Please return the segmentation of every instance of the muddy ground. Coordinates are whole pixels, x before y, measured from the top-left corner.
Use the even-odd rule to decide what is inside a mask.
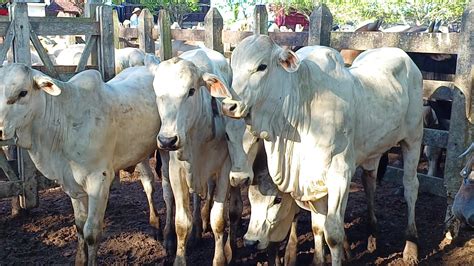
[[[70,200],[60,188],[53,188],[41,192],[39,207],[17,217],[11,217],[10,200],[6,199],[0,200],[0,264],[72,264],[74,260],[76,244],[73,213]],[[104,236],[101,242],[98,259],[99,264],[167,264],[166,254],[161,243],[154,239],[154,234],[148,223],[148,210],[146,198],[139,181],[132,177],[122,179],[120,187],[112,191],[105,218],[106,226]],[[366,251],[367,242],[366,223],[366,205],[364,193],[359,179],[355,178],[354,192],[350,194],[348,206],[345,217],[346,228],[353,255],[347,265],[372,265],[403,264],[400,258],[404,245],[403,233],[406,225],[406,204],[398,186],[387,182],[380,184],[377,189],[376,201],[380,235],[377,241],[377,250],[371,254]],[[435,196],[421,193],[417,201],[416,220],[419,232],[419,256],[421,265],[474,265],[474,231],[462,230],[458,241],[442,250],[437,247],[444,236],[445,199]],[[310,265],[313,248],[309,213],[302,212],[298,229],[299,235],[298,265]],[[211,233],[205,233],[202,242],[188,250],[188,261],[190,265],[211,265],[213,253],[213,238]],[[241,247],[238,251],[237,265],[255,265],[266,261],[266,253],[254,251]],[[164,222],[165,207],[162,198],[160,181],[156,181],[155,200],[160,216]],[[246,199],[240,238],[244,234],[248,223],[250,209]],[[284,245],[280,245],[283,254]]]

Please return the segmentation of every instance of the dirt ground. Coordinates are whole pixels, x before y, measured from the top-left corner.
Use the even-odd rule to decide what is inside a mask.
[[[69,199],[60,188],[54,188],[41,192],[39,207],[17,217],[11,217],[10,200],[6,199],[0,200],[0,264],[73,264],[76,245],[73,211]],[[122,179],[121,186],[111,192],[105,219],[106,224],[105,232],[100,245],[98,260],[99,264],[168,264],[163,246],[159,241],[155,240],[153,232],[148,223],[148,208],[145,194],[139,181],[132,177]],[[351,247],[353,258],[346,265],[402,265],[401,255],[404,245],[403,233],[406,225],[406,204],[398,186],[387,182],[380,184],[377,189],[376,203],[380,234],[377,240],[377,250],[371,254],[366,251],[367,241],[366,224],[366,204],[364,192],[359,179],[355,178],[356,184],[350,196],[345,218],[346,230]],[[443,238],[444,220],[446,204],[443,198],[421,193],[417,201],[416,220],[419,233],[419,256],[421,265],[474,265],[474,231],[462,230],[459,239],[453,244],[440,251],[438,245]],[[302,211],[298,230],[299,234],[298,265],[309,265],[312,257],[313,247],[309,213]],[[193,265],[211,265],[214,245],[212,234],[208,232],[203,235],[202,243],[188,249],[188,264]],[[252,251],[240,246],[237,255],[237,265],[255,265],[266,261],[265,252]],[[165,209],[161,191],[161,184],[157,180],[156,186],[155,201],[163,222]],[[240,233],[241,238],[245,232],[250,213],[249,202],[245,200],[242,229]],[[282,243],[280,251],[284,254],[284,247]]]

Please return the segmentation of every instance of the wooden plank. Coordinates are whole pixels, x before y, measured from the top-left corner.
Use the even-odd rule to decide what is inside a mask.
[[[208,12],[205,17],[204,21],[205,33],[205,38],[204,40],[205,46],[218,52],[223,53],[224,51],[222,40],[223,19],[217,8],[213,7]]]
[[[102,74],[104,81],[107,81],[111,79],[115,76],[115,51],[113,38],[114,34],[112,14],[112,6],[97,6],[97,18],[99,22],[100,26],[100,41],[99,48],[100,46],[99,68]]]
[[[265,5],[256,5],[254,9],[254,34],[257,35],[261,34],[264,35],[268,35],[268,14]]]
[[[11,164],[8,160],[3,152],[0,155],[0,167],[3,171],[6,177],[11,181],[18,181],[20,180],[17,174],[14,170],[12,166],[13,162],[13,160]]]
[[[33,30],[30,30],[30,39],[38,54],[46,68],[46,74],[54,78],[59,78],[59,76],[54,67],[54,65],[49,56],[48,53],[41,43],[36,34]]]
[[[30,19],[31,29],[36,32],[37,36],[48,35],[84,35],[86,34],[97,35],[100,33],[99,29],[99,25],[100,24],[89,18],[58,17],[31,17]]]
[[[25,149],[17,147],[18,161],[18,170],[19,176],[22,182],[22,190],[21,194],[19,198],[21,208],[28,209],[37,207],[39,203],[38,190],[36,179],[36,168],[30,157],[28,153]]]
[[[423,192],[432,194],[438,196],[442,197],[446,197],[446,191],[444,186],[443,179],[423,174],[418,172],[419,188],[419,192]],[[399,185],[403,185],[403,169],[398,168],[396,167],[388,166],[385,174],[383,180],[395,183]]]
[[[0,199],[2,198],[6,198],[20,195],[22,191],[22,181],[9,181],[3,182],[5,181],[0,181]]]
[[[11,23],[6,35],[2,46],[1,45],[0,54],[0,62],[2,62],[6,60],[6,56],[8,52],[8,51],[12,45],[14,36],[14,27],[13,23]]]
[[[171,33],[172,39],[176,40],[191,41],[203,41],[204,43],[205,37],[205,30],[201,30],[195,29],[196,30],[188,29],[171,29]]]
[[[170,20],[167,11],[163,9],[159,11],[159,16],[158,20],[160,32],[160,57],[161,61],[167,60],[171,58],[172,56],[171,32],[170,27]]]
[[[11,23],[10,22],[7,16],[7,20],[5,21],[1,21],[0,24],[0,36],[5,36],[7,33]],[[2,18],[1,15],[0,18]]]
[[[331,32],[331,39],[330,46],[336,49],[347,49],[364,50],[383,47],[397,47],[407,52],[435,53],[448,54],[455,54],[458,52],[459,40],[459,33],[431,33],[391,32]]]
[[[59,75],[63,74],[72,73],[72,74],[76,73],[76,66],[72,65],[57,65],[55,66],[54,66]],[[45,66],[32,66],[32,68],[43,72],[47,71]],[[92,69],[99,70],[98,66],[94,66],[88,65],[89,66],[85,66],[85,69]]]
[[[24,2],[14,2],[12,6],[12,16],[14,27],[15,36],[13,41],[14,55],[14,62],[27,64],[26,65],[31,67],[30,35],[30,25],[28,21],[27,4]]]
[[[290,46],[307,46],[308,44],[308,33],[306,32],[269,32],[269,35],[277,44],[281,45]]]
[[[139,36],[138,40],[140,49],[144,51],[146,53],[153,53],[154,55],[155,48],[154,41],[152,36],[153,24],[153,17],[149,10],[145,8],[141,12],[138,18],[139,22],[138,27]]]
[[[449,132],[444,130],[440,130],[434,129],[424,128],[424,131],[422,143],[425,145],[427,145],[442,148],[446,148],[448,144],[448,138]]]
[[[320,45],[329,46],[330,43],[331,31],[333,19],[331,12],[325,4],[322,4],[314,10],[310,16],[309,33],[308,41],[308,45]]]
[[[138,28],[120,28],[119,38],[120,37],[126,39],[138,39]]]
[[[225,29],[222,33],[222,39],[224,43],[237,44],[244,39],[249,36],[253,35],[253,32],[249,31],[241,31],[243,32],[237,31],[239,32],[231,31],[226,31]]]
[[[427,80],[423,80],[423,97],[427,99],[435,99],[451,101],[452,99],[452,89],[453,83],[448,81]]]
[[[86,66],[92,50],[96,45],[98,37],[99,36],[91,36],[88,40],[78,63],[77,67],[76,67],[74,72],[76,73],[80,72],[84,70]]]
[[[118,15],[117,10],[113,10],[113,17],[114,35],[114,47],[117,49],[125,48],[120,40],[120,23]]]

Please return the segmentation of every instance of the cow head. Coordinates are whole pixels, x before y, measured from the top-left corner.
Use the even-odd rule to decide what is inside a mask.
[[[468,156],[468,159],[464,167],[461,172],[461,176],[463,177],[463,181],[461,186],[455,197],[452,209],[453,209],[453,212],[458,219],[463,222],[469,226],[474,228],[474,173],[472,170],[474,166],[474,143],[470,144],[472,145],[459,157]]]
[[[283,193],[279,191],[269,175],[257,176],[256,173],[254,184],[249,187],[248,195],[251,206],[251,215],[248,229],[244,237],[244,245],[247,247],[254,247],[260,250],[267,248],[270,242],[282,242],[288,234],[290,230],[292,222],[299,209],[291,196],[287,193]]]
[[[210,90],[212,95],[218,97],[229,97],[223,100],[223,111],[225,115],[235,118],[245,118],[254,106],[262,104],[263,99],[267,104],[278,103],[276,106],[280,106],[282,99],[279,92],[273,91],[283,87],[280,82],[284,82],[284,73],[289,73],[297,71],[300,64],[300,60],[292,50],[283,49],[274,43],[268,36],[262,35],[248,37],[241,42],[233,52],[232,57],[231,64],[233,71],[233,78],[232,87],[225,90],[229,92],[225,94],[219,94],[219,91]]]
[[[194,124],[199,117],[198,114],[205,108],[203,100],[203,93],[208,93],[205,87],[208,86],[208,80],[214,80],[215,76],[203,72],[190,61],[176,57],[169,60],[159,63],[146,59],[145,63],[148,68],[154,75],[154,80],[153,84],[156,96],[157,103],[161,121],[161,127],[157,139],[158,148],[166,150],[177,150],[185,145],[187,135],[193,130],[202,130]]]
[[[44,106],[44,102],[43,91],[52,96],[56,96],[61,93],[61,89],[56,85],[54,80],[38,71],[34,70],[23,64],[10,64],[0,69],[0,124],[1,140],[9,139],[17,137],[17,145],[27,149],[31,147],[31,128],[35,114]]]

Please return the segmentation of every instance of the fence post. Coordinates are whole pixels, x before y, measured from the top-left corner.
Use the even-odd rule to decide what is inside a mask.
[[[319,45],[330,46],[330,34],[332,27],[333,19],[332,15],[330,11],[325,4],[321,4],[319,7],[314,10],[310,16],[310,20],[308,40],[308,46],[315,45]]]
[[[105,82],[111,79],[115,76],[115,57],[114,36],[114,32],[112,11],[112,7],[103,5],[104,6],[98,6],[96,12],[100,27],[99,50],[100,48],[99,67]]]
[[[31,66],[30,36],[30,26],[28,17],[27,2],[14,2],[12,9],[12,23],[14,23],[14,28],[15,36],[13,42],[14,62],[21,63]]]
[[[447,195],[447,207],[446,216],[447,238],[456,237],[459,229],[458,224],[452,217],[452,206],[455,195],[461,185],[462,179],[459,174],[463,166],[463,161],[457,157],[468,147],[470,142],[474,141],[472,134],[474,131],[474,125],[470,123],[467,117],[469,108],[473,103],[474,85],[472,67],[474,63],[474,52],[472,48],[474,45],[474,20],[473,3],[471,0],[471,4],[464,12],[462,18],[461,34],[457,59],[456,74],[454,82],[454,88],[448,141],[445,166],[444,179]]]
[[[28,17],[27,2],[13,2],[12,9],[11,20],[14,25],[14,30],[15,34],[13,42],[14,60],[16,62],[25,64],[31,66],[30,35],[30,26]],[[21,208],[27,209],[37,207],[38,205],[38,193],[36,176],[35,175],[36,169],[28,154],[24,149],[17,147],[18,155],[17,157],[18,161],[20,177],[23,182],[22,195],[19,196],[19,201]]]
[[[113,12],[113,18],[114,36],[114,46],[116,49],[120,49],[124,47],[123,46],[120,41],[120,24],[118,15],[117,10],[114,9]]]
[[[148,9],[144,8],[141,12],[138,19],[139,19],[138,30],[139,48],[145,52],[146,53],[154,53],[155,50],[153,36],[152,38],[153,24],[153,17],[151,13]]]
[[[267,12],[266,7],[265,5],[256,5],[254,11],[254,34],[257,35],[261,34],[266,35],[268,35],[268,16]]]
[[[96,10],[99,5],[100,7],[100,5],[97,0],[91,0],[85,4],[84,11],[84,17],[87,17],[92,19],[93,20],[98,22],[98,20],[96,17]],[[97,43],[92,47],[91,57],[90,55],[91,63],[91,65],[95,65],[97,66],[99,65],[98,61],[99,55],[99,47]],[[86,38],[86,43],[88,42],[91,37],[91,35],[87,35]]]
[[[205,46],[210,49],[217,51],[223,54],[224,50],[222,41],[223,19],[220,13],[217,9],[213,7],[207,13],[204,20],[205,34]]]
[[[159,11],[159,16],[158,20],[159,24],[159,28],[160,36],[159,35],[160,43],[160,60],[162,61],[170,59],[172,56],[171,32],[170,25],[170,21],[169,16],[167,11],[163,9]]]

